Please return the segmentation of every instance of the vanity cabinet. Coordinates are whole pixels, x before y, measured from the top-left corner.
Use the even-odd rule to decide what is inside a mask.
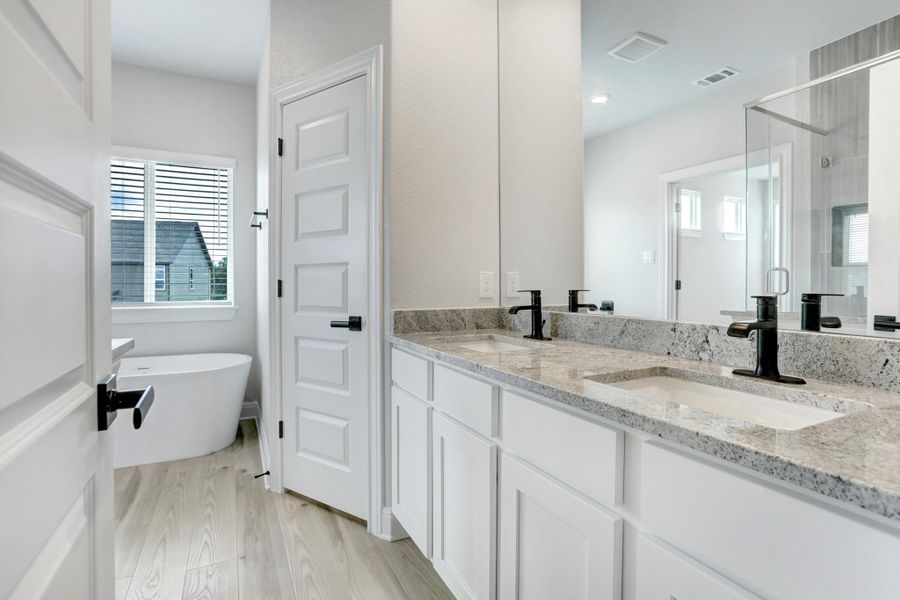
[[[900,598],[900,535],[847,511],[836,510],[832,503],[802,495],[729,466],[653,442],[645,442],[642,450],[641,513],[644,524],[657,535],[735,581],[746,582],[772,597],[802,600],[844,600],[848,598]]]
[[[447,417],[436,413],[433,417],[433,519],[434,541],[432,561],[437,572],[458,599],[487,600],[495,598],[496,552],[497,445]]]
[[[500,600],[559,598],[570,600],[613,600],[621,597],[621,549],[623,520],[618,515],[582,498],[559,483],[505,453],[502,457],[500,492],[499,581],[499,596]]]
[[[392,429],[391,448],[392,489],[392,510],[397,519],[426,558],[431,558],[432,511],[431,492],[431,406],[395,385],[391,393],[391,425]]]
[[[615,600],[746,600],[759,597],[804,600],[900,598],[900,526],[862,511],[644,433],[561,406],[528,392],[404,351],[395,359],[392,392],[392,470],[394,514],[458,599],[597,598]]]

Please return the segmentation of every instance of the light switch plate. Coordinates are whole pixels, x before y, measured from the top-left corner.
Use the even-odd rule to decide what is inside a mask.
[[[506,297],[518,297],[519,295],[518,291],[520,287],[520,274],[516,271],[506,272]]]
[[[655,250],[645,250],[642,254],[642,260],[643,264],[655,264]]]
[[[481,271],[479,281],[479,298],[490,298],[494,297],[494,272]]]

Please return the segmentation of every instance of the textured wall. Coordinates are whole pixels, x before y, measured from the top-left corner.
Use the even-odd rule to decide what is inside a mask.
[[[505,275],[509,271],[520,272],[520,289],[543,289],[544,303],[566,303],[568,289],[583,287],[583,158],[581,80],[581,3],[577,0],[499,0],[500,123],[501,259],[500,298],[503,305],[518,304],[528,300],[527,295],[508,296],[506,292]]]
[[[497,40],[497,0],[396,0],[392,1],[391,128],[389,141],[390,195],[390,258],[392,305],[396,308],[413,308],[497,305],[498,297],[480,299],[478,292],[479,271],[499,271]]]

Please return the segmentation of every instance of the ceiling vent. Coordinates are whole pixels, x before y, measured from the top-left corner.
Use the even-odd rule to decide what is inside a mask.
[[[645,59],[666,45],[666,41],[642,32],[637,32],[608,51],[608,54],[614,57],[627,62],[635,63]]]
[[[705,87],[709,87],[713,85],[718,84],[741,73],[736,69],[730,67],[726,67],[695,82],[698,86]]]

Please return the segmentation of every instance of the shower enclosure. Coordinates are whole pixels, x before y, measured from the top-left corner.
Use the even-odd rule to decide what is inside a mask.
[[[746,105],[746,150],[747,290],[752,294],[776,294],[785,326],[798,326],[803,293],[842,294],[825,298],[822,315],[840,316],[844,333],[873,333],[873,315],[900,315],[900,59],[900,50],[839,71]]]

